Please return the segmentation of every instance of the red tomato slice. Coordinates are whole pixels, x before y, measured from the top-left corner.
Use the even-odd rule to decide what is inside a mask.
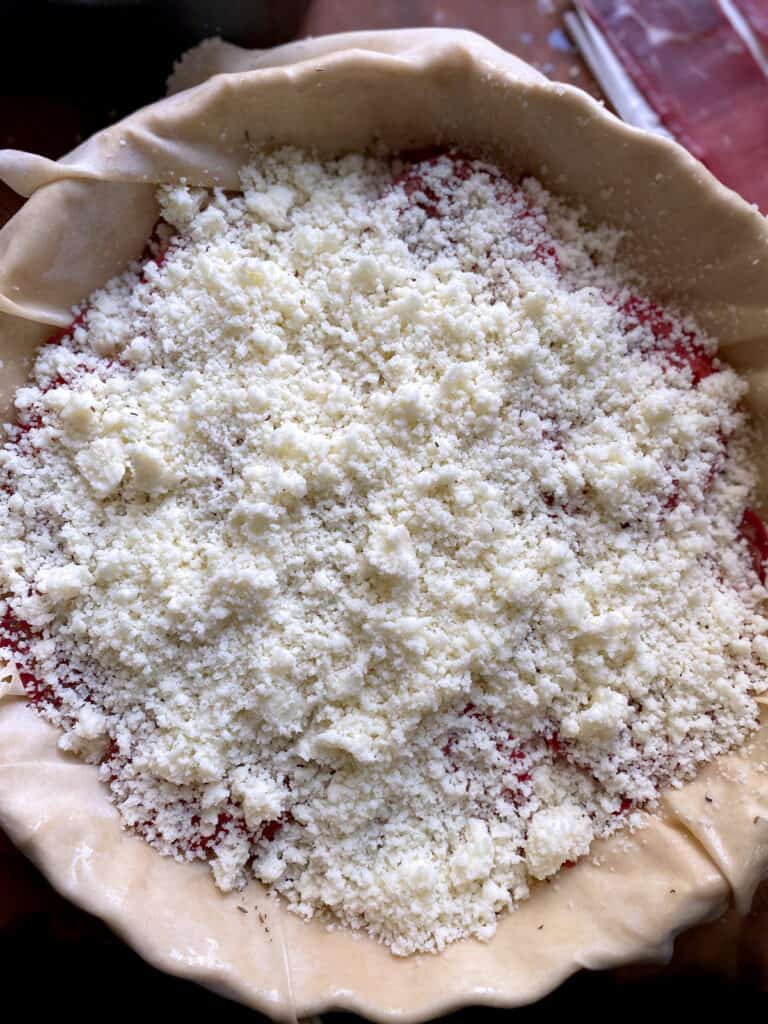
[[[739,534],[748,546],[754,571],[763,585],[766,581],[766,573],[765,564],[768,559],[768,530],[760,517],[751,508],[746,508],[739,525]]]
[[[651,331],[655,340],[660,343],[655,349],[668,365],[681,369],[686,367],[690,369],[694,386],[719,370],[711,356],[695,342],[693,334],[687,330],[683,332],[685,340],[677,340],[668,345],[675,328],[674,322],[662,308],[648,298],[632,295],[619,308],[624,317],[627,329],[631,330],[638,326],[647,326]]]
[[[451,161],[454,175],[460,180],[467,180],[475,170],[475,160],[460,152],[444,148],[435,147],[430,149],[409,151],[400,155],[400,159],[409,164],[394,180],[394,186],[401,186],[411,203],[421,208],[429,218],[441,217],[439,206],[440,198],[434,190],[425,183],[423,169],[433,165],[443,156]],[[527,229],[526,234],[542,233],[544,229],[536,218],[530,201],[521,188],[506,178],[500,171],[486,167],[482,170],[498,184],[497,199],[500,205],[506,208],[517,207],[511,211],[514,222]],[[554,240],[549,238],[537,243],[532,257],[536,262],[553,267],[559,274],[561,269]]]
[[[0,641],[4,647],[12,652],[20,681],[30,702],[35,705],[48,704],[57,709],[61,707],[61,699],[55,694],[50,686],[40,679],[30,666],[27,652],[29,643],[34,634],[30,624],[18,618],[8,606],[0,622]]]
[[[82,324],[85,316],[85,310],[81,310],[69,325],[56,331],[47,338],[44,343],[46,345],[53,345],[58,344],[66,338],[71,336],[76,327]]]

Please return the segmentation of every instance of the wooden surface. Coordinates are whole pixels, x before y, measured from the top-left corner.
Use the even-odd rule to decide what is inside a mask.
[[[474,30],[531,63],[549,77],[580,86],[599,96],[599,89],[562,31],[562,12],[570,5],[564,0],[386,0],[363,2],[355,0],[317,0],[307,5],[298,34],[302,36],[354,30],[423,26],[459,27]],[[190,996],[182,983],[159,977],[120,947],[97,921],[67,905],[0,833],[0,939],[7,936],[7,948],[18,952],[16,969],[22,972],[41,943],[46,950],[70,948],[75,939],[108,972],[141,979],[138,984],[156,986],[161,998],[179,998],[188,1011],[193,1005],[233,1020],[240,1011],[194,990]],[[716,924],[693,930],[677,943],[675,961],[665,976],[703,970],[711,981],[717,976],[733,981],[748,978],[764,989],[768,986],[768,926],[768,899],[763,895],[745,923],[730,914]],[[56,158],[80,142],[87,125],[93,127],[87,103],[54,95],[33,95],[34,75],[28,82],[19,81],[18,95],[0,95],[0,147],[21,148]],[[572,998],[593,1001],[618,980],[633,990],[649,994],[649,970],[658,977],[658,969],[632,968],[613,976],[613,981],[599,980],[600,990],[593,979],[577,980],[546,1002],[553,1010]],[[19,207],[21,200],[0,185],[0,225]],[[712,996],[714,1006],[722,993],[718,987]],[[257,40],[260,46],[284,39]],[[86,1010],[82,1020],[97,1019]],[[737,997],[728,989],[727,1004]],[[699,995],[709,990],[697,982]],[[515,1011],[518,1017],[528,1011]]]
[[[601,96],[598,86],[574,49],[563,49],[569,43],[563,32],[563,12],[572,6],[567,0],[469,0],[380,0],[376,3],[356,3],[351,0],[314,0],[301,25],[302,35],[319,35],[331,32],[412,27],[448,27],[468,29],[484,35],[500,46],[532,64],[549,77],[585,88],[596,96]]]

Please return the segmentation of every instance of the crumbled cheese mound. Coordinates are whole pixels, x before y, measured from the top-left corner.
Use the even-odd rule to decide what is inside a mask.
[[[534,878],[543,879],[557,872],[565,860],[574,860],[587,853],[593,837],[592,823],[588,815],[583,809],[572,804],[565,804],[558,806],[545,808],[534,813],[530,820],[526,841],[526,860],[529,871]]]
[[[533,181],[515,187],[490,166],[445,154],[409,166],[353,155],[328,164],[284,150],[244,168],[239,196],[180,187],[160,190],[164,218],[176,230],[167,252],[97,291],[68,336],[39,350],[31,383],[17,393],[18,422],[0,455],[5,649],[25,666],[29,697],[63,730],[61,747],[98,762],[124,821],[168,855],[209,859],[217,882],[225,890],[253,875],[276,888],[299,914],[369,931],[399,954],[438,949],[463,936],[491,937],[498,915],[529,895],[529,886],[586,853],[593,838],[638,821],[637,809],[744,739],[756,722],[755,694],[765,689],[766,595],[738,526],[754,485],[738,375],[713,361],[714,344],[686,321],[644,307],[612,264],[617,235],[608,228],[590,229]]]

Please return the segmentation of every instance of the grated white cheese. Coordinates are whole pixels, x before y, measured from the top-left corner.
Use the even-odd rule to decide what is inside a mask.
[[[614,231],[588,228],[531,180],[517,190],[486,165],[443,156],[397,178],[388,162],[355,156],[324,164],[296,151],[280,151],[243,169],[241,196],[176,187],[160,191],[164,218],[178,231],[164,259],[126,273],[90,298],[83,320],[64,341],[40,349],[31,383],[16,394],[21,422],[2,451],[0,574],[18,636],[6,622],[6,647],[42,681],[32,696],[63,730],[62,747],[99,762],[124,820],[166,854],[210,858],[217,885],[231,889],[252,873],[281,892],[296,912],[370,932],[399,954],[438,949],[463,936],[491,937],[498,914],[528,896],[530,883],[587,853],[592,839],[638,820],[632,811],[745,738],[757,720],[754,694],[764,690],[768,645],[762,588],[737,527],[754,485],[738,376],[726,367],[697,381],[683,361],[661,357],[651,328],[627,316],[628,282],[613,265]],[[712,353],[715,344],[675,317],[668,341]]]
[[[589,816],[583,809],[572,804],[564,804],[536,811],[531,817],[526,840],[526,862],[531,875],[537,879],[544,879],[557,872],[565,860],[575,860],[588,852],[593,836],[593,828]]]

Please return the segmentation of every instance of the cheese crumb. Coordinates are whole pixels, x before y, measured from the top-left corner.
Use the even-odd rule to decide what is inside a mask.
[[[529,825],[526,847],[526,862],[531,875],[537,879],[544,879],[554,874],[567,861],[574,861],[588,852],[593,836],[593,829],[589,817],[583,809],[571,804],[563,804],[537,811],[532,817]]]
[[[77,453],[75,463],[85,479],[99,498],[106,498],[116,490],[122,481],[126,468],[125,454],[122,443],[114,438],[105,437],[99,438]]]

